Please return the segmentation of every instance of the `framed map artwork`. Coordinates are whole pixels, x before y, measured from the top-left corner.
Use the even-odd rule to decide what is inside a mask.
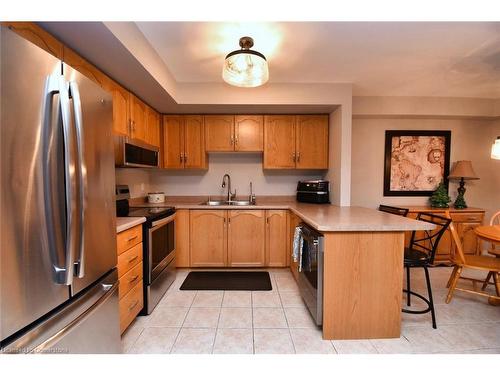
[[[450,160],[450,151],[451,131],[398,131],[386,130],[385,136],[384,192],[384,196],[430,196],[442,181],[448,190],[448,181],[445,177],[449,174]]]

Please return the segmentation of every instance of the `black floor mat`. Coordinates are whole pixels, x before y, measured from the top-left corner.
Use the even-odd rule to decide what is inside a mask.
[[[269,274],[268,272],[252,271],[194,271],[189,273],[182,285],[181,284],[180,290],[224,290],[257,291],[267,291],[272,290],[272,286]]]

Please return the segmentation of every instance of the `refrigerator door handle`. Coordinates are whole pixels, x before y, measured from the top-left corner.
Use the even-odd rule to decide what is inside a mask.
[[[77,142],[76,149],[77,147],[78,161],[77,163],[79,175],[79,216],[78,239],[77,245],[78,251],[78,257],[75,261],[75,268],[74,272],[76,277],[83,278],[85,274],[84,232],[85,211],[87,204],[87,189],[88,185],[87,180],[87,172],[84,154],[82,108],[78,84],[74,81],[70,81],[69,86],[71,95],[73,102],[73,111],[74,115],[75,133]]]
[[[64,79],[61,75],[54,74],[47,77],[44,93],[43,128],[44,160],[43,164],[44,172],[43,190],[45,210],[46,227],[50,253],[54,275],[54,282],[58,284],[67,285],[71,285],[73,278],[73,236],[74,214],[76,205],[75,194],[76,189],[74,161],[72,156],[72,134],[70,126],[70,114],[68,89]],[[52,115],[53,107],[53,97],[59,93],[59,109],[58,113],[62,122],[62,131],[64,142],[64,165],[65,187],[66,233],[66,240],[64,244],[64,265],[60,265],[58,260],[61,258],[57,255],[58,243],[63,243],[63,240],[57,242],[56,225],[54,218],[53,198],[57,196],[57,190],[54,194],[54,188],[49,171],[49,153]]]

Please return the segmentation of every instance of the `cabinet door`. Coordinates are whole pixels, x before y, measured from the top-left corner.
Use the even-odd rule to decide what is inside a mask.
[[[146,125],[147,117],[146,104],[134,95],[130,93],[130,109],[131,131],[131,137],[140,141],[147,142],[146,135]]]
[[[184,130],[184,167],[191,169],[203,169],[207,167],[206,159],[204,135],[204,125],[203,116],[197,115],[185,115]]]
[[[189,234],[190,230],[189,225],[189,210],[180,209],[176,211],[175,224],[175,240],[176,262],[176,267],[190,267],[189,248]]]
[[[146,122],[146,142],[151,145],[155,146],[160,147],[160,116],[152,107],[146,106],[147,113]]]
[[[204,115],[205,126],[205,136],[206,152],[234,151],[234,115]]]
[[[117,134],[128,136],[130,127],[129,112],[129,92],[120,86],[116,84],[112,87],[111,91],[113,98],[113,132]]]
[[[256,115],[237,115],[235,118],[235,133],[234,137],[235,149],[237,151],[263,151],[264,116]]]
[[[287,210],[266,210],[266,266],[273,267],[286,267],[288,262],[288,245],[287,247],[288,239],[288,235]]]
[[[295,116],[291,115],[266,115],[264,118],[264,169],[291,169],[295,168]]]
[[[227,210],[190,210],[190,267],[224,267],[227,263]]]
[[[233,267],[261,267],[265,265],[265,210],[228,210],[228,266]]]
[[[475,228],[481,225],[481,223],[473,222],[464,222],[460,223],[456,223],[457,229],[458,234],[462,242],[464,253],[470,255],[476,255],[478,252],[478,240],[476,235],[474,231]]]
[[[163,116],[163,146],[162,150],[163,156],[163,168],[170,169],[182,169],[184,166],[183,156],[184,152],[184,120],[183,116],[165,115],[167,116]]]
[[[290,258],[290,268],[293,275],[296,280],[298,279],[298,262],[294,262],[293,257],[293,242],[295,230],[295,228],[301,221],[299,217],[294,214],[290,214],[290,219],[289,223],[290,227],[290,238],[289,236],[290,252],[289,254]]]
[[[297,118],[297,134],[296,138],[297,152],[296,165],[297,169],[328,169],[328,154],[329,132],[329,124],[328,115],[299,115]]]
[[[438,246],[435,257],[435,262],[444,261],[448,261],[451,259],[454,246],[450,230],[446,230],[443,234],[438,245]]]

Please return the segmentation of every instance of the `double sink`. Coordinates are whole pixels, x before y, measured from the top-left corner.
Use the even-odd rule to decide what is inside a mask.
[[[256,204],[256,203],[249,200],[212,200],[210,199],[205,202],[199,204],[201,205],[212,206],[222,206],[226,205],[237,206],[252,206]]]

